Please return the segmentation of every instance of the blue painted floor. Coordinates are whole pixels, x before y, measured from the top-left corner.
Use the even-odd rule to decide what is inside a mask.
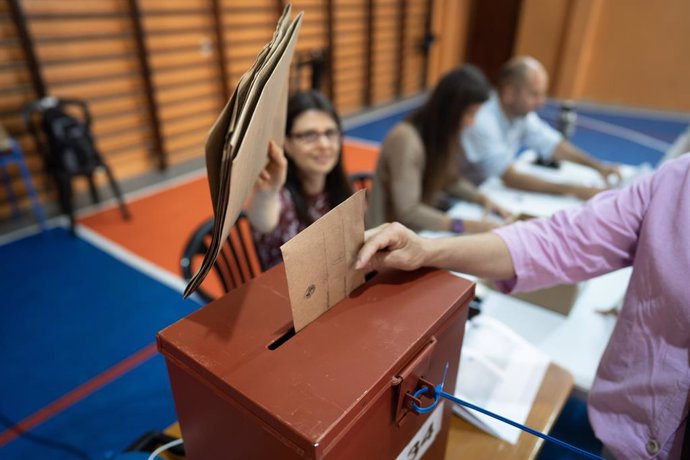
[[[57,228],[0,247],[0,276],[3,286],[3,299],[0,308],[0,364],[3,374],[0,385],[0,412],[16,422],[28,416],[155,341],[156,332],[200,307],[195,301],[182,299],[181,294],[119,261],[83,240],[71,237],[67,229]],[[31,432],[75,444],[96,458],[107,458],[107,452],[123,448],[147,429],[162,428],[176,420],[166,374],[160,356],[148,360],[120,378],[39,426]],[[18,438],[0,449],[0,459],[62,458],[60,453]]]

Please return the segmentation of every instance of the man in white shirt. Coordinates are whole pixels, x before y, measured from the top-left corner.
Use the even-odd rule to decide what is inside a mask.
[[[604,189],[553,183],[517,171],[513,164],[514,156],[522,146],[532,149],[546,159],[565,160],[581,164],[597,170],[608,184],[611,175],[620,177],[618,166],[601,163],[566,140],[563,136],[541,119],[534,111],[544,104],[548,85],[548,73],[536,59],[529,57],[515,57],[502,66],[498,79],[497,90],[478,112],[473,126],[463,130],[460,141],[464,155],[459,160],[461,173],[477,186],[490,177],[500,177],[507,187],[536,192],[573,195],[585,200]]]

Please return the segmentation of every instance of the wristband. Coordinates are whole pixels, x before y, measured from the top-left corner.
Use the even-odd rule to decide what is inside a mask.
[[[457,219],[453,218],[455,219],[451,219],[451,224],[450,228],[451,232],[455,233],[456,234],[460,234],[464,233],[465,229],[464,221],[461,219]]]

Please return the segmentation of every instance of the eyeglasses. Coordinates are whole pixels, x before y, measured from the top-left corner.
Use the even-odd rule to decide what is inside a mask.
[[[306,144],[314,144],[319,141],[322,136],[325,136],[327,140],[331,143],[335,143],[339,141],[341,137],[341,132],[337,129],[329,129],[321,132],[314,130],[310,130],[291,134],[290,137],[294,138]]]

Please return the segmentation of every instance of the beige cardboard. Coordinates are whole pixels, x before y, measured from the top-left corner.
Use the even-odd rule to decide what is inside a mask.
[[[579,292],[579,286],[576,284],[571,284],[567,285],[559,285],[531,292],[514,294],[512,296],[533,304],[539,305],[547,309],[561,314],[567,316],[577,300]]]
[[[231,143],[231,138],[237,127],[240,114],[247,106],[247,98],[251,85],[264,65],[268,55],[275,51],[278,40],[284,36],[288,27],[288,19],[291,7],[287,4],[279,21],[271,41],[260,51],[254,64],[241,77],[231,97],[210,129],[205,146],[205,153],[209,185],[213,208],[214,216],[218,217],[220,213],[219,195],[230,175],[233,156],[236,152]]]
[[[242,79],[233,96],[212,129],[207,144],[207,166],[212,199],[214,203],[214,227],[210,247],[199,269],[186,288],[185,297],[192,293],[201,283],[212,267],[255,182],[266,163],[269,139],[279,144],[283,143],[286,118],[289,70],[303,14],[299,14],[289,25],[284,21],[289,15],[289,5],[285,10],[272,41],[259,55],[260,68],[253,67]],[[219,141],[223,126],[226,130],[222,147]]]
[[[308,227],[281,247],[287,277],[289,294],[295,331],[299,331],[352,292],[356,288],[364,282],[364,272],[353,269],[359,248],[363,245],[364,233],[364,217],[365,191],[361,190]]]

